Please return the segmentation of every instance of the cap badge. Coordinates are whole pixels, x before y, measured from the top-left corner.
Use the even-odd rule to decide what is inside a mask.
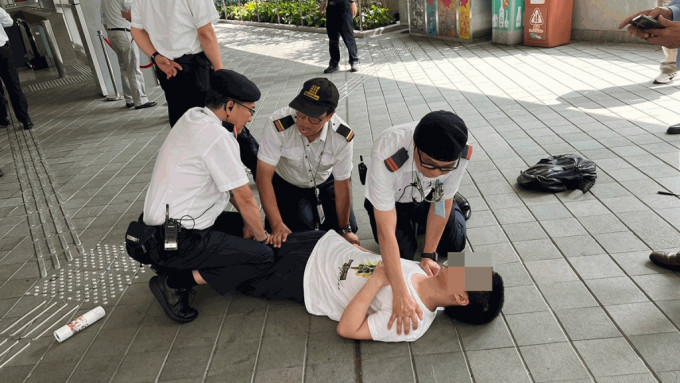
[[[316,101],[320,100],[319,99],[319,97],[317,94],[320,88],[318,85],[311,85],[310,89],[304,92],[304,95]]]

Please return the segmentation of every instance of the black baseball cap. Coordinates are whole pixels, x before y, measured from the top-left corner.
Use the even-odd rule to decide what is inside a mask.
[[[329,110],[335,110],[337,106],[339,97],[339,93],[336,87],[331,81],[326,78],[314,78],[305,82],[303,87],[299,94],[289,104],[290,107],[308,116],[318,118]]]

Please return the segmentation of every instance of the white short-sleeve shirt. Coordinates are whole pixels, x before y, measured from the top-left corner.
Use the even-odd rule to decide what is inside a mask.
[[[131,15],[131,26],[140,29],[144,29],[148,34],[155,49],[164,56],[171,59],[176,59],[187,54],[196,54],[203,51],[198,36],[198,29],[210,23],[214,23],[219,19],[219,15],[212,0],[134,0]]]
[[[374,143],[369,163],[365,188],[365,196],[377,210],[386,211],[394,209],[396,202],[404,203],[419,202],[432,190],[436,182],[442,182],[444,191],[443,199],[447,200],[453,198],[458,189],[468,163],[467,158],[461,158],[458,168],[446,174],[433,178],[425,177],[418,169],[414,160],[414,148],[413,133],[418,122],[412,122],[393,127],[385,131]],[[403,147],[408,157],[395,171],[391,171],[385,161],[396,155]],[[423,190],[423,196],[413,184],[420,183]]]
[[[348,242],[334,231],[330,231],[322,237],[314,248],[305,269],[303,282],[305,306],[308,312],[315,315],[326,316],[335,321],[339,321],[344,310],[373,273],[373,269],[381,259],[380,255],[361,250]],[[390,285],[381,289],[371,303],[368,312],[368,326],[373,340],[386,342],[413,341],[421,337],[429,328],[436,316],[436,311],[430,311],[421,300],[412,282],[412,277],[416,274],[426,274],[417,262],[401,259],[403,276],[409,292],[423,311],[423,320],[418,323],[418,328],[411,331],[408,335],[404,334],[397,335],[395,324],[390,331],[387,326],[392,313],[393,292]]]
[[[148,225],[161,225],[165,220],[166,204],[169,204],[171,218],[182,219],[182,225],[186,228],[204,229],[212,226],[217,218],[224,210],[228,203],[229,195],[228,191],[248,183],[248,179],[239,154],[239,146],[234,136],[224,128],[216,115],[208,108],[195,107],[188,110],[177,122],[162,145],[156,160],[149,188],[146,195],[144,207],[144,222]]]
[[[276,173],[289,183],[301,188],[312,188],[328,179],[331,173],[337,181],[345,180],[351,177],[353,146],[352,140],[353,134],[342,119],[335,114],[323,128],[321,134],[315,141],[310,143],[300,132],[295,123],[297,116],[296,111],[288,106],[273,113],[265,127],[258,154],[258,159],[268,164],[276,167]],[[339,133],[338,129],[345,134]]]

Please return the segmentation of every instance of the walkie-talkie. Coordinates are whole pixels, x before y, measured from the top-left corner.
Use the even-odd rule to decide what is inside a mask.
[[[365,184],[367,171],[367,167],[364,163],[363,160],[363,156],[360,155],[360,161],[361,161],[358,165],[358,169],[359,173],[360,181],[364,186]]]
[[[164,250],[169,251],[176,251],[178,248],[177,240],[179,225],[178,221],[169,217],[169,206],[170,205],[166,204],[166,215],[164,227],[164,234],[165,232],[164,241]]]

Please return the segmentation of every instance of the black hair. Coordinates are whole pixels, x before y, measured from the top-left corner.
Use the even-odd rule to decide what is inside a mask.
[[[215,90],[209,89],[207,93],[205,102],[206,106],[212,109],[222,109],[226,105],[228,101],[233,99],[227,96],[226,96],[220,92]]]
[[[492,279],[492,291],[474,291],[468,292],[469,303],[465,306],[449,306],[444,309],[446,315],[456,320],[471,324],[484,324],[490,322],[499,315],[504,303],[504,289],[502,277],[494,271]]]

